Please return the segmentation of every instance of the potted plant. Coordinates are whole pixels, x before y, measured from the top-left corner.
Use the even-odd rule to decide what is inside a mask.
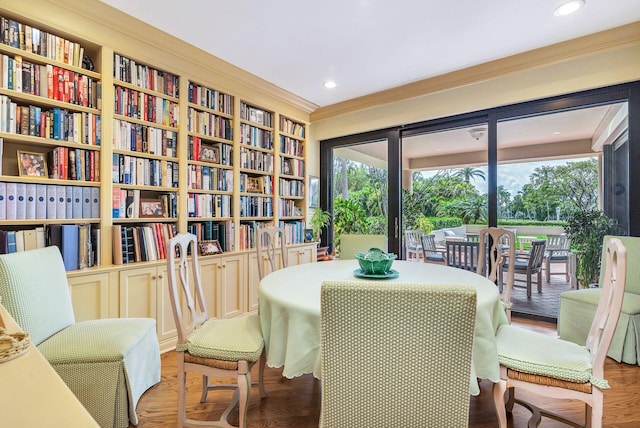
[[[313,237],[315,241],[319,242],[322,228],[329,224],[331,218],[331,214],[327,211],[323,211],[322,209],[318,208],[314,212],[310,219],[310,223],[313,233]]]
[[[577,211],[569,216],[565,229],[567,236],[571,241],[572,251],[576,252],[576,275],[578,280],[585,288],[599,281],[601,256],[604,236],[617,233],[617,220],[610,218],[604,211],[594,210],[589,211]]]

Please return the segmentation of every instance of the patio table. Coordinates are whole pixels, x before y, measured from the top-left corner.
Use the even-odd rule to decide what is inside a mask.
[[[321,379],[320,354],[320,293],[322,282],[328,280],[344,280],[365,281],[353,276],[358,266],[357,260],[339,260],[328,262],[297,265],[270,273],[260,282],[259,295],[259,312],[264,339],[268,366],[273,367],[283,367],[283,376],[291,378],[310,373]],[[499,366],[495,341],[495,332],[500,325],[508,322],[495,284],[483,277],[472,272],[435,264],[394,261],[392,268],[400,273],[397,278],[381,280],[391,285],[395,283],[420,283],[426,286],[438,284],[461,284],[474,286],[477,291],[477,306],[472,369],[470,375],[470,393],[476,396],[479,392],[477,378],[487,378],[495,382],[499,379]]]

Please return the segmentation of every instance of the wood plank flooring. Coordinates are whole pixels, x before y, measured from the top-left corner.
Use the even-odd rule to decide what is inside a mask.
[[[319,418],[321,383],[309,375],[293,379],[282,378],[280,369],[266,368],[265,385],[269,396],[261,400],[256,387],[252,388],[248,416],[248,426],[252,428],[306,428],[317,427]],[[604,426],[611,428],[635,428],[640,426],[640,367],[617,363],[609,358],[606,363],[605,375],[611,386],[605,393]],[[138,428],[175,427],[177,415],[176,382],[176,357],[174,351],[162,355],[162,381],[141,396],[137,409],[140,421]],[[190,373],[187,379],[188,394],[187,401],[187,414],[196,419],[217,419],[229,401],[231,392],[211,392],[207,403],[199,403],[201,378]],[[479,397],[470,397],[470,428],[492,428],[497,426],[491,393],[492,383],[483,379]],[[549,410],[570,416],[579,421],[583,420],[584,408],[580,403],[554,400],[522,393],[517,396]],[[555,336],[555,325],[515,318],[513,323]],[[526,427],[530,413],[520,406],[516,406],[509,426]],[[555,421],[544,419],[539,427],[547,428],[566,427]],[[254,380],[257,379],[257,367],[254,367]]]

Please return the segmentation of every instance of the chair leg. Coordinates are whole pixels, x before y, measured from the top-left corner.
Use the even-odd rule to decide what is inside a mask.
[[[527,275],[526,286],[527,298],[531,298],[532,292],[532,276],[531,272],[528,272]]]
[[[184,362],[182,358],[178,357],[177,370],[178,368],[177,377],[177,407],[177,428],[183,428],[186,418],[186,375],[185,371]]]
[[[493,384],[493,393],[494,405],[496,413],[498,420],[498,424],[499,428],[507,428],[507,423],[505,403],[505,399],[504,395],[506,390],[506,380],[501,380]]]
[[[550,275],[551,277],[550,268],[550,264],[551,266],[550,259],[548,258],[546,258],[545,263],[546,277],[546,281],[549,282],[550,282]]]
[[[237,380],[239,399],[239,428],[246,428],[246,420],[248,408],[248,404],[251,385],[251,373],[247,361],[240,361],[238,364],[238,375]]]
[[[542,291],[542,272],[543,271],[539,270],[537,276],[537,289],[538,293],[541,293]]]
[[[206,402],[208,395],[209,388],[210,386],[208,380],[208,376],[204,375],[202,375],[202,392],[200,400],[201,404],[202,403]]]
[[[260,358],[259,365],[259,377],[258,384],[261,397],[263,398],[267,396],[266,390],[264,386],[264,374],[266,362],[266,352],[263,351],[263,352]]]

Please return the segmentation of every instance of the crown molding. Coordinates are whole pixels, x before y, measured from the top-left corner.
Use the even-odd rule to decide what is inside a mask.
[[[464,86],[469,85],[515,73],[542,67],[609,50],[640,44],[640,21],[559,43],[525,52],[419,81],[320,108],[311,113],[310,118],[312,122],[323,120],[392,103]]]

